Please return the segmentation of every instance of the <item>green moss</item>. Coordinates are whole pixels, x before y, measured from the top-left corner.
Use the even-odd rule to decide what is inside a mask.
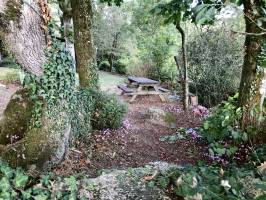
[[[25,132],[26,132],[30,118],[31,120],[33,106],[34,104],[30,98],[29,94],[27,90],[23,89],[16,92],[11,98],[11,99],[4,112],[4,116],[2,120],[0,122],[0,144],[8,144],[23,137]]]
[[[66,129],[66,118],[59,120],[60,122],[50,119],[52,118],[47,118],[43,117],[42,122],[43,126],[40,128],[36,128],[29,130],[31,131],[26,132],[24,138],[13,144],[10,144],[0,149],[0,157],[8,163],[13,167],[21,167],[25,169],[29,168],[32,165],[36,165],[37,169],[41,170],[47,167],[49,162],[50,162],[57,152],[59,142],[65,142],[61,140],[63,133]],[[56,127],[59,126],[60,130]]]
[[[39,129],[33,129],[27,133],[27,137],[26,137],[14,144],[7,145],[0,154],[3,160],[7,161],[12,167],[16,167],[20,166],[21,167],[26,168],[30,165],[35,165],[38,167],[42,167],[43,163],[43,162],[47,161],[50,152],[48,146],[47,139],[47,135],[46,131]]]
[[[6,3],[6,7],[4,11],[4,14],[0,14],[0,23],[1,27],[5,29],[7,28],[10,21],[16,22],[16,24],[19,20],[21,14],[21,10],[23,2],[20,0],[8,0]]]

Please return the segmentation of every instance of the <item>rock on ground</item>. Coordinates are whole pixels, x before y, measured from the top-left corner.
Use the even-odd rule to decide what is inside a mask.
[[[157,170],[158,172],[163,173],[172,166],[174,166],[164,162],[156,162],[142,168],[133,168],[125,170],[114,170],[93,179],[85,179],[80,182],[80,186],[82,187],[79,191],[79,196],[91,200],[153,200],[171,200],[162,190],[155,186],[150,188],[145,181],[144,177],[154,174]]]

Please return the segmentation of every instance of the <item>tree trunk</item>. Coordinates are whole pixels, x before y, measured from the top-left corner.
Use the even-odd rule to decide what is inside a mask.
[[[109,71],[112,72],[113,66],[113,57],[114,57],[113,53],[110,53],[109,56],[108,60],[109,64]]]
[[[74,31],[72,15],[72,11],[71,4],[70,0],[66,0],[62,1],[59,1],[59,5],[61,10],[62,10],[63,14],[62,19],[61,17],[62,24],[64,28],[64,35],[66,47],[66,49],[71,55],[73,59],[73,64],[75,69],[76,65],[75,56],[75,50],[73,40],[74,40],[73,35]]]
[[[262,66],[259,66],[258,59],[262,49],[262,45],[265,40],[265,36],[259,36],[255,35],[247,34],[245,42],[245,53],[240,86],[239,92],[240,96],[239,103],[243,109],[242,128],[245,129],[251,125],[257,127],[259,126],[259,118],[261,111],[260,107],[262,99],[262,95],[260,92],[262,85],[262,81],[265,75]],[[254,9],[260,7],[261,1],[254,1],[248,0],[244,2],[244,8],[246,27],[246,33],[261,33],[263,31],[256,23],[258,18],[263,17],[258,13],[254,15]],[[253,111],[258,110],[255,112]]]
[[[177,23],[176,25],[176,29],[180,32],[182,39],[182,51],[183,69],[183,79],[181,80],[183,89],[183,107],[185,111],[187,111],[189,106],[189,91],[188,78],[187,61],[186,44],[186,38],[185,33],[181,26],[180,27],[180,23]]]
[[[46,46],[46,41],[45,32],[42,27],[44,23],[38,2],[32,0],[28,0],[24,2],[17,0],[0,0],[0,36],[3,40],[7,49],[11,52],[20,66],[25,70],[37,76],[41,76],[43,72],[42,68],[45,61],[45,57],[44,50]]]
[[[120,32],[117,32],[114,37],[114,39],[112,45],[112,51],[109,55],[109,60],[108,58],[110,66],[109,71],[112,72],[113,66],[113,61],[115,57],[115,53],[114,53],[117,47],[118,43],[118,38],[120,34]]]
[[[34,165],[41,168],[60,162],[64,157],[65,152],[68,147],[68,143],[70,136],[70,130],[69,116],[64,112],[62,108],[55,108],[52,110],[59,110],[57,115],[60,120],[55,120],[43,112],[41,120],[43,126],[40,128],[28,127],[31,120],[35,102],[32,101],[31,94],[26,90],[18,90],[11,98],[0,121],[0,143],[5,145],[0,147],[0,157],[14,167],[20,166],[26,168],[30,165]],[[0,35],[4,42],[6,47],[12,54],[21,67],[33,75],[38,76],[42,76],[46,58],[45,53],[45,49],[50,43],[50,39],[48,33],[48,24],[50,20],[50,16],[48,10],[48,6],[44,0],[32,1],[34,0],[0,0]],[[14,142],[15,138],[20,139]]]
[[[88,87],[94,88],[97,87],[98,82],[98,78],[97,69],[95,62],[95,52],[93,44],[92,35],[92,20],[93,16],[91,0],[71,0],[72,12],[74,27],[75,53],[76,51],[76,63],[77,71],[79,75],[80,83],[81,88]]]

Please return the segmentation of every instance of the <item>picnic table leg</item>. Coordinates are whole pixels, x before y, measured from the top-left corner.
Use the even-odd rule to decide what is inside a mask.
[[[130,102],[130,103],[134,101],[138,95],[139,94],[133,94],[133,95],[129,102]],[[136,91],[136,93],[141,91],[143,87],[141,86],[139,86]]]
[[[165,97],[161,94],[158,94],[162,102],[165,102],[166,101]],[[158,86],[154,86],[155,91],[159,93],[161,93],[159,89],[158,90]]]

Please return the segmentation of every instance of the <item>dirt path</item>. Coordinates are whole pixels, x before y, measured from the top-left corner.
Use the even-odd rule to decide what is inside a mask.
[[[172,143],[161,141],[164,136],[168,136],[177,133],[178,128],[189,128],[198,127],[202,121],[191,113],[185,113],[182,111],[180,103],[161,103],[159,98],[154,97],[149,97],[143,98],[135,103],[129,105],[129,111],[124,123],[123,127],[115,131],[111,130],[97,131],[93,132],[93,139],[95,142],[89,148],[85,145],[79,144],[80,149],[76,149],[70,152],[67,159],[59,166],[55,170],[55,172],[67,174],[75,172],[79,172],[86,171],[93,176],[97,176],[102,169],[109,169],[114,168],[121,169],[131,167],[138,167],[156,161],[165,161],[170,163],[183,164],[194,164],[202,158],[204,146],[200,145],[191,139],[182,140],[178,140]],[[162,108],[163,110],[170,111],[176,116],[176,120],[177,128],[173,129],[158,125],[151,124],[146,117],[146,113],[150,107]]]

